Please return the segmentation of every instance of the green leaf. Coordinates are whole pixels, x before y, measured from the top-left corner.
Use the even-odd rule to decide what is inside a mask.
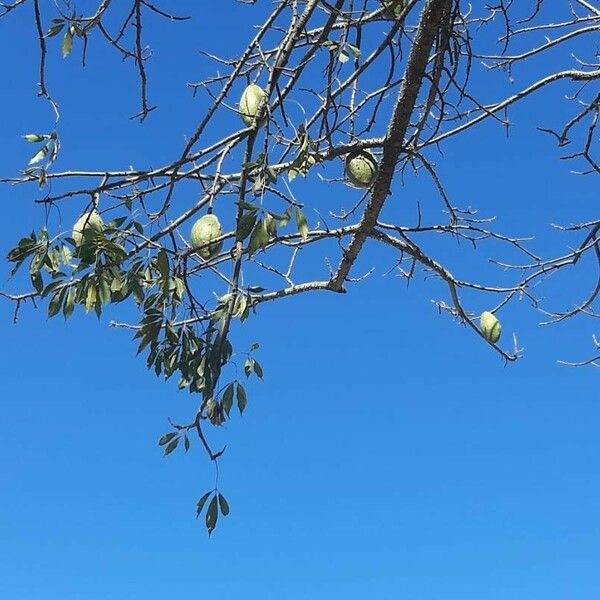
[[[277,172],[274,168],[270,167],[267,167],[266,172],[268,178],[270,182],[270,183],[275,184],[277,181],[277,176],[278,178]]]
[[[250,358],[247,358],[244,365],[244,370],[246,377],[249,377],[253,370],[253,365],[254,359]]]
[[[46,145],[32,157],[28,164],[29,165],[33,165],[37,164],[43,160],[46,156],[48,153],[50,148],[50,144],[46,144]]]
[[[47,296],[58,289],[62,284],[63,286],[63,282],[59,280],[60,281],[54,281],[47,286],[46,287],[43,291],[41,296],[45,297]]]
[[[266,227],[270,238],[277,236],[277,221],[269,212],[265,218]]]
[[[31,273],[31,278],[32,284],[34,288],[37,292],[41,294],[43,290],[43,282],[42,277],[39,271],[36,271]]]
[[[57,159],[59,154],[60,148],[60,141],[57,139],[53,139],[52,146],[52,152],[49,160],[46,166],[46,169],[50,167]]]
[[[72,267],[73,253],[70,248],[65,244],[60,251],[60,261],[64,266]]]
[[[21,262],[37,250],[37,239],[34,232],[32,232],[31,236],[20,240],[16,248],[11,249],[7,256],[7,260],[11,262]]]
[[[258,209],[258,207],[256,205],[243,201],[240,205],[243,209],[251,211],[257,211]]]
[[[263,176],[259,175],[254,182],[254,183],[252,187],[252,191],[255,195],[259,195],[262,191],[265,185],[265,180]]]
[[[190,445],[189,437],[186,434],[184,437],[184,444],[185,452],[188,452]]]
[[[68,291],[66,300],[63,308],[63,312],[65,319],[69,317],[73,314],[74,310],[76,294],[76,291],[74,287],[70,287]]]
[[[242,317],[246,312],[247,304],[248,300],[246,295],[239,294],[235,302],[234,309],[235,309],[234,316],[238,316]]]
[[[287,226],[291,220],[292,212],[291,205],[285,212],[283,216],[279,219],[279,226],[283,228]]]
[[[63,40],[62,51],[63,58],[65,58],[71,53],[73,45],[73,35],[70,27],[66,33]]]
[[[217,496],[216,493],[209,505],[206,515],[205,523],[208,531],[209,536],[214,530],[216,526],[218,518],[218,505]]]
[[[164,248],[161,248],[157,256],[156,262],[157,268],[161,275],[163,279],[167,279],[169,277],[170,269],[168,254]]]
[[[247,405],[247,397],[246,392],[243,386],[238,382],[237,387],[237,403],[240,414],[244,414],[243,413]]]
[[[202,511],[206,502],[212,493],[212,489],[211,491],[206,492],[200,499],[197,504],[196,518],[198,518]]]
[[[306,218],[301,208],[296,206],[295,217],[296,215],[296,222],[298,230],[303,240],[306,240],[308,233],[308,226]]]
[[[167,456],[174,451],[177,447],[181,438],[177,437],[171,441],[166,447],[164,454],[164,456]]]
[[[269,239],[269,235],[267,229],[265,220],[261,219],[255,226],[252,232],[249,245],[249,251],[250,255],[254,254],[258,250],[264,248],[268,243]]]
[[[90,312],[94,308],[96,304],[97,294],[96,286],[93,281],[89,281],[86,296],[85,302],[85,306],[86,312]]]
[[[249,236],[253,229],[256,222],[257,216],[256,212],[254,210],[253,212],[249,212],[243,215],[240,220],[236,232],[236,239],[239,241],[243,241]]]
[[[48,313],[48,318],[54,317],[60,311],[64,297],[66,292],[66,288],[65,288],[56,293],[52,299],[49,304]]]
[[[175,289],[177,298],[180,300],[182,299],[185,291],[185,283],[182,278],[177,277],[175,279],[174,277],[175,285]]]
[[[49,29],[46,34],[46,37],[49,38],[53,37],[57,35],[61,32],[64,27],[64,23],[62,23],[54,26]]]
[[[27,134],[22,137],[28,142],[33,143],[39,142],[46,141],[51,139],[51,136],[46,134]]]
[[[398,19],[402,17],[407,5],[407,0],[383,0],[382,3],[390,17]]]
[[[158,442],[159,446],[164,446],[164,445],[169,443],[172,439],[176,437],[178,434],[177,432],[171,432],[169,433],[164,435],[160,438]]]
[[[233,402],[234,390],[234,384],[230,383],[227,387],[223,395],[222,404],[224,410],[229,418],[230,411],[232,407]]]
[[[96,314],[98,318],[100,318],[102,313],[102,304],[99,297],[97,297],[96,304],[95,302],[94,309]]]
[[[110,221],[110,222],[107,227],[110,229],[119,229],[127,219],[128,217],[122,216],[124,217],[119,217]]]
[[[140,283],[136,280],[131,281],[131,288],[134,298],[138,305],[144,301],[144,291]]]
[[[259,362],[255,360],[254,361],[254,371],[258,377],[262,379],[264,374],[263,370]]]
[[[229,514],[230,510],[228,503],[226,499],[220,492],[218,498],[221,512],[223,516],[227,516]]]
[[[345,49],[342,49],[340,52],[338,59],[341,63],[346,63],[350,58],[350,56]]]
[[[47,184],[48,178],[45,170],[41,170],[41,171],[38,178],[38,183],[40,188],[42,188]]]
[[[108,304],[111,299],[111,293],[110,286],[106,278],[102,277],[101,276],[98,287],[99,298],[98,298],[101,304]]]
[[[160,325],[157,327],[154,326],[150,327],[144,327],[139,331],[142,335],[142,341],[138,347],[137,354],[140,354],[151,342],[155,342],[160,332]]]
[[[125,283],[124,279],[122,278],[120,274],[119,273],[112,281],[110,285],[110,291],[114,293],[120,291],[123,287]]]
[[[361,55],[361,49],[351,44],[347,43],[346,46],[354,55],[356,59],[359,59]]]

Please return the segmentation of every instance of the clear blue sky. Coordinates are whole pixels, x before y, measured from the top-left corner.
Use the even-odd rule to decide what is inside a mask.
[[[209,541],[202,523],[194,521],[195,502],[212,484],[212,467],[199,450],[163,459],[155,442],[168,428],[166,417],[187,416],[193,409],[192,399],[147,372],[127,334],[107,327],[113,311],[100,321],[77,314],[71,321],[46,320],[46,311],[23,306],[18,325],[11,324],[13,306],[0,301],[0,405],[3,426],[0,465],[0,598],[19,600],[159,600],[167,597],[300,600],[318,598],[452,600],[596,600],[600,595],[600,479],[598,371],[561,368],[555,360],[587,357],[594,323],[580,318],[554,328],[538,328],[539,316],[522,302],[502,313],[507,339],[514,330],[526,351],[526,359],[508,367],[476,337],[437,313],[430,298],[444,298],[441,286],[418,279],[409,289],[394,275],[382,276],[393,264],[393,255],[372,247],[365,263],[378,264],[375,275],[343,297],[314,294],[267,306],[238,333],[241,340],[259,340],[266,381],[251,385],[251,404],[242,419],[234,418],[218,438],[230,445],[222,464],[222,488],[233,508]],[[206,0],[206,19],[171,27],[153,19],[147,30],[150,39],[161,30],[150,66],[152,102],[160,106],[143,127],[126,119],[137,109],[132,68],[92,43],[86,71],[78,66],[79,47],[67,62],[59,58],[58,40],[51,44],[50,85],[61,104],[64,149],[59,168],[126,168],[131,164],[159,165],[171,158],[198,121],[198,103],[183,85],[201,78],[199,47],[231,56],[248,36],[248,25],[266,8]],[[487,126],[447,146],[440,167],[451,193],[488,214],[498,214],[503,231],[538,234],[537,249],[562,251],[565,241],[550,232],[549,223],[597,217],[597,181],[573,177],[548,138],[534,130],[542,118],[569,115],[569,105],[557,104],[567,87],[540,96],[535,111],[525,107],[512,113],[516,126],[509,141],[497,127]],[[19,136],[51,128],[52,116],[45,103],[35,98],[37,48],[28,7],[0,23],[2,175],[15,174],[27,161],[31,149]],[[0,223],[0,253],[4,256],[21,235],[43,225],[44,213],[33,205],[35,187],[0,188],[4,219]],[[552,307],[569,306],[594,283],[585,271],[548,287]],[[209,26],[226,4],[233,18],[223,30]],[[420,182],[411,182],[398,196],[428,198]],[[466,253],[471,275],[489,274]],[[518,70],[515,87],[531,82],[527,69]],[[83,208],[74,204],[64,209],[69,219]],[[0,279],[5,289],[9,268],[0,264]],[[197,3],[180,1],[182,13]]]

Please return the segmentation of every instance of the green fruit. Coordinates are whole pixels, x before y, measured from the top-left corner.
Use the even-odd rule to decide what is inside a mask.
[[[93,231],[97,233],[101,233],[104,227],[104,223],[101,217],[96,210],[85,213],[77,220],[73,228],[72,237],[78,247],[83,239],[84,231]]]
[[[198,253],[203,259],[208,260],[212,258],[220,252],[223,245],[223,241],[210,244],[210,242],[222,236],[223,232],[221,225],[217,217],[212,214],[207,214],[196,221],[192,228],[191,235],[191,243],[194,248],[200,247]]]
[[[266,95],[262,88],[255,84],[251,84],[245,88],[239,103],[239,110],[244,123],[248,126],[252,125],[255,116],[264,103]]]
[[[378,162],[371,152],[364,150],[359,150],[347,154],[345,165],[346,175],[354,186],[362,188],[369,188],[374,182],[378,173]]]
[[[495,344],[500,339],[501,333],[501,323],[493,313],[486,311],[481,314],[480,323],[481,330],[486,339]]]

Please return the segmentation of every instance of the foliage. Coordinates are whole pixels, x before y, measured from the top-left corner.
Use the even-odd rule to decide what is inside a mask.
[[[600,65],[593,46],[582,60],[572,58],[572,41],[592,35],[600,28],[600,10],[587,0],[559,1],[564,20],[548,20],[544,12],[551,0],[474,7],[462,0],[277,0],[259,28],[247,27],[250,41],[240,57],[215,58],[218,74],[190,86],[195,94],[205,93],[211,102],[182,150],[174,149],[173,160],[155,169],[58,171],[60,114],[48,83],[46,54],[59,51],[67,61],[80,52],[84,57],[90,43],[102,43],[137,65],[141,107],[135,117],[143,122],[155,108],[149,104],[148,47],[143,38],[143,20],[151,13],[174,23],[184,20],[144,0],[130,0],[124,18],[111,0],[103,0],[91,17],[40,4],[39,0],[20,0],[0,6],[0,16],[8,16],[25,4],[32,5],[41,50],[39,92],[57,112],[52,133],[24,135],[36,150],[20,176],[3,180],[13,184],[36,183],[43,207],[57,206],[69,199],[82,199],[80,215],[97,210],[106,225],[84,228],[81,240],[48,226],[21,239],[8,255],[14,274],[27,267],[32,290],[21,294],[1,293],[20,307],[24,302],[47,299],[48,315],[70,317],[78,307],[100,317],[107,306],[132,301],[139,311],[139,322],[112,324],[129,329],[149,369],[197,397],[197,413],[185,424],[174,423],[158,442],[166,457],[181,448],[187,453],[194,435],[217,469],[223,451],[213,451],[204,430],[207,423],[217,427],[248,407],[247,378],[264,376],[256,342],[248,349],[234,349],[230,336],[233,326],[255,316],[261,304],[316,291],[342,293],[363,278],[352,275],[354,265],[369,240],[386,245],[397,257],[397,272],[409,281],[420,272],[433,275],[446,285],[447,297],[436,301],[437,308],[468,327],[506,361],[515,361],[523,354],[514,337],[514,347],[498,346],[500,328],[495,316],[521,297],[543,311],[535,287],[547,277],[587,261],[600,271],[599,220],[560,228],[579,237],[573,249],[554,258],[540,258],[527,248],[527,240],[493,230],[493,218],[480,218],[473,209],[455,206],[436,169],[437,152],[447,140],[492,119],[508,129],[511,106],[535,99],[537,92],[561,81],[570,84],[575,110],[567,124],[540,123],[562,148],[569,144],[579,147],[564,158],[585,163],[585,174],[600,174],[593,152],[600,107]],[[523,257],[517,264],[496,258],[494,263],[514,276],[511,284],[498,286],[454,275],[444,263],[443,245],[436,254],[425,250],[428,237],[452,241],[465,240],[477,250],[488,244]],[[416,223],[387,223],[382,217],[384,206],[409,171],[430,178],[439,194],[437,208],[415,206]],[[507,83],[505,96],[492,102],[483,99],[486,84],[476,83],[491,72],[504,71],[510,77],[515,66],[552,51],[557,67],[514,93]],[[300,198],[294,187],[298,176],[337,185],[337,196],[351,199],[352,208],[322,216],[313,200]],[[210,534],[230,508],[217,483],[198,501],[197,510]],[[300,281],[296,277],[298,261],[308,247],[327,257],[328,271]],[[209,235],[204,246],[190,243],[187,233],[197,218],[207,214],[219,215],[219,236]],[[545,313],[551,323],[580,314],[593,315],[600,284],[572,310]],[[201,185],[202,196],[184,210],[175,209],[178,190],[188,181]],[[366,175],[339,179],[338,174],[357,157],[365,163]],[[477,324],[483,309],[494,330]],[[500,37],[501,51],[495,51],[495,38]]]

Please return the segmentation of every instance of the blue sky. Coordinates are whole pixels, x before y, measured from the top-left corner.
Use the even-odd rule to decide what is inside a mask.
[[[243,418],[234,418],[215,439],[229,445],[221,466],[221,484],[233,510],[210,539],[194,515],[195,502],[212,484],[212,467],[198,449],[164,459],[155,442],[168,429],[167,416],[186,418],[194,408],[189,396],[149,374],[126,333],[108,328],[113,311],[99,321],[79,313],[67,323],[24,305],[17,325],[11,324],[13,306],[0,302],[0,406],[3,418],[0,476],[0,597],[21,600],[152,600],[171,596],[298,600],[324,597],[438,600],[596,599],[600,595],[598,506],[600,502],[597,371],[559,367],[555,360],[583,358],[590,354],[594,322],[579,318],[552,328],[538,328],[539,316],[524,303],[511,305],[502,315],[507,340],[514,330],[527,353],[523,361],[507,366],[476,337],[437,312],[430,299],[443,297],[443,287],[419,277],[408,287],[392,273],[393,255],[371,246],[361,265],[377,264],[376,274],[344,296],[309,295],[266,306],[236,334],[241,342],[260,340],[265,382],[250,384],[251,402]],[[51,48],[50,85],[61,104],[64,148],[59,168],[127,167],[134,162],[157,165],[170,159],[197,122],[198,104],[183,84],[200,79],[200,46],[232,56],[248,34],[247,26],[267,7],[232,6],[228,31],[210,28],[223,4],[207,1],[205,20],[169,27],[152,20],[147,35],[163,34],[150,65],[152,102],[160,106],[143,127],[126,119],[138,109],[131,66],[92,46],[87,70],[77,64],[78,49],[68,61],[60,60],[57,40]],[[548,224],[597,217],[596,181],[572,176],[549,139],[536,131],[541,118],[558,119],[570,114],[563,86],[514,111],[515,128],[508,141],[500,128],[488,125],[448,145],[437,163],[451,193],[488,214],[497,214],[502,229],[519,235],[534,231],[537,249],[563,251],[566,243]],[[28,161],[30,148],[19,136],[51,128],[53,115],[35,93],[37,55],[28,7],[0,22],[3,83],[0,87],[2,175],[13,175]],[[43,212],[33,205],[35,188],[0,187],[4,217],[0,225],[0,253],[4,256],[22,235],[43,224]],[[551,307],[570,306],[593,285],[593,273],[584,270],[548,286]],[[446,256],[456,270],[464,264],[473,276],[489,277],[490,269],[467,250]],[[398,196],[427,200],[429,187],[411,180]],[[517,72],[515,86],[530,82],[532,75],[525,67]],[[75,205],[64,208],[67,220],[83,208]],[[0,276],[4,289],[10,268],[3,263]],[[193,8],[193,2],[181,2],[181,13]],[[324,191],[299,183],[307,193]]]

